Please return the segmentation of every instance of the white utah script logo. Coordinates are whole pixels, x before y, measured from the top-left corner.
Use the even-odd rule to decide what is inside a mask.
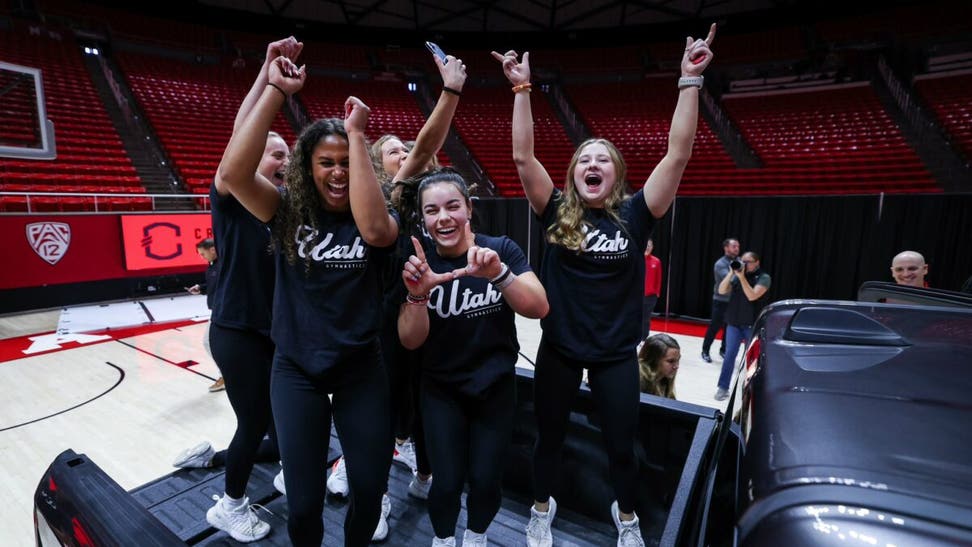
[[[39,222],[26,225],[26,237],[31,247],[38,256],[50,264],[53,265],[63,258],[69,248],[71,236],[71,230],[69,224],[57,222]]]
[[[344,244],[332,243],[335,234],[327,232],[318,244],[312,244],[317,238],[319,232],[310,227],[305,225],[296,233],[296,241],[298,245],[298,255],[302,258],[310,257],[313,261],[328,263],[357,264],[363,267],[365,260],[366,249],[359,235],[354,240],[350,245]]]
[[[621,235],[621,231],[617,230],[613,238],[611,238],[597,229],[586,233],[583,249],[586,252],[612,254],[625,254],[629,245],[629,240]]]
[[[448,284],[439,285],[433,288],[430,293],[430,298],[428,306],[432,309],[442,318],[464,314],[471,317],[485,314],[498,309],[501,305],[502,294],[494,288],[492,284],[487,284],[485,293],[473,293],[472,289],[468,288],[459,293],[460,281],[457,279]]]

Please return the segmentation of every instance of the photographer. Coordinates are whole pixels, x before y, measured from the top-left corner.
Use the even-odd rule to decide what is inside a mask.
[[[721,281],[718,288],[719,294],[730,294],[725,316],[726,355],[724,359],[716,393],[714,397],[717,401],[724,401],[728,396],[728,390],[736,357],[740,343],[748,341],[751,334],[751,328],[759,311],[758,303],[771,286],[771,277],[760,270],[760,257],[754,252],[750,251],[743,254],[741,258],[730,261],[730,270]]]

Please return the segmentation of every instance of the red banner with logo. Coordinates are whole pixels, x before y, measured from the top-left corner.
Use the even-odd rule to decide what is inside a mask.
[[[191,266],[198,265],[201,261],[195,247],[199,241],[212,236],[211,219],[210,214],[171,214],[167,215],[121,215],[122,236],[127,270],[140,270]]]
[[[206,263],[196,252],[195,245],[198,240],[211,236],[209,215],[204,213],[180,215],[138,215],[145,223],[139,232],[156,221],[178,224],[181,234],[190,239],[173,242],[163,231],[175,232],[170,228],[150,229],[148,236],[139,236],[138,251],[144,257],[147,250],[157,256],[173,255],[177,249],[184,260],[165,262],[161,260],[149,269],[127,269],[124,251],[121,222],[118,215],[44,215],[0,216],[0,254],[6,264],[0,270],[0,290],[121,278],[197,272],[205,271]]]

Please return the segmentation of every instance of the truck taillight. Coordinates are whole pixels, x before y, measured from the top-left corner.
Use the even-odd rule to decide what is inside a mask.
[[[756,371],[759,357],[761,344],[758,335],[754,335],[750,344],[745,354],[746,380],[748,381]]]

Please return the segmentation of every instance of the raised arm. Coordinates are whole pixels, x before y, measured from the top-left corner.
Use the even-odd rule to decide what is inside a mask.
[[[697,85],[684,85],[680,83],[678,100],[670,128],[668,147],[666,154],[649,176],[644,186],[644,197],[647,205],[653,216],[657,218],[664,216],[673,201],[683,173],[691,155],[698,122],[699,94],[701,83]],[[681,74],[683,78],[699,77],[714,57],[709,47],[714,39],[717,25],[713,23],[705,40],[687,37],[686,46],[681,64]]]
[[[517,63],[517,53],[511,50],[502,55],[494,51],[491,55],[502,63],[504,72],[513,87],[515,97],[512,124],[512,137],[513,159],[525,193],[533,210],[539,214],[545,209],[553,191],[554,185],[547,171],[535,156],[534,149],[534,128],[530,98],[531,85],[530,78],[529,52],[524,53],[521,62]]]
[[[352,96],[345,101],[346,120],[345,125],[349,141],[349,196],[351,211],[356,225],[366,243],[376,247],[386,247],[395,242],[398,236],[398,224],[386,208],[385,199],[376,175],[366,141],[365,132],[370,110],[360,99]]]
[[[263,222],[268,222],[275,214],[280,202],[280,196],[275,186],[267,179],[256,172],[267,141],[267,136],[275,116],[287,98],[301,89],[306,79],[305,67],[298,67],[286,57],[277,57],[268,70],[268,80],[252,109],[234,133],[224,152],[215,181],[217,192],[229,192],[252,214]]]
[[[749,282],[745,275],[739,272],[735,272],[741,287],[745,295],[749,301],[755,301],[762,297],[767,292],[768,286],[757,284],[754,288]]]
[[[238,130],[243,121],[252,109],[263,92],[269,81],[269,68],[276,58],[282,56],[287,58],[295,64],[304,44],[291,36],[268,44],[265,60],[257,77],[239,109],[234,124],[234,132]]]
[[[433,55],[433,59],[439,69],[443,82],[443,89],[434,109],[418,134],[414,146],[396,175],[394,181],[403,180],[423,171],[431,160],[443,145],[446,139],[459,102],[460,95],[466,79],[466,67],[461,60],[451,56],[447,56],[447,63],[443,63],[437,56]]]

